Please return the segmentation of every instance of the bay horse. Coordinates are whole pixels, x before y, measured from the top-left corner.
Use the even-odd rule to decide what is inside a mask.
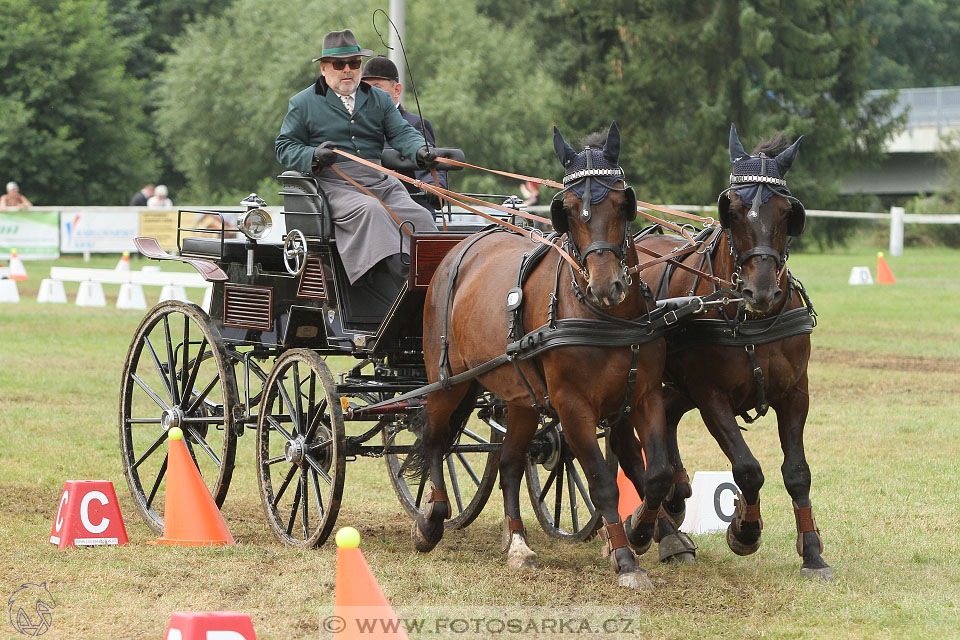
[[[515,359],[471,379],[429,393],[421,442],[424,449],[419,472],[428,471],[431,482],[423,513],[415,520],[412,533],[417,551],[430,551],[441,539],[450,508],[444,485],[442,458],[457,435],[450,423],[471,403],[477,384],[501,398],[507,405],[507,431],[500,450],[500,483],[504,503],[503,546],[509,568],[536,567],[536,553],[529,548],[521,517],[519,496],[528,448],[542,414],[558,416],[569,444],[587,478],[591,500],[604,517],[600,535],[620,585],[640,589],[653,588],[626,539],[618,511],[617,480],[608,472],[597,438],[598,423],[606,416],[621,431],[642,424],[648,434],[648,475],[658,480],[663,499],[670,487],[672,474],[666,454],[661,384],[666,345],[660,334],[643,343],[602,347],[598,335],[617,335],[653,308],[653,299],[645,298],[638,279],[631,278],[628,269],[638,263],[629,224],[636,216],[636,197],[618,165],[620,134],[615,122],[607,132],[588,137],[585,150],[577,154],[555,127],[553,144],[564,169],[564,189],[550,205],[554,230],[567,235],[564,245],[580,266],[576,270],[554,251],[530,265],[538,243],[519,233],[491,232],[470,237],[449,252],[436,271],[426,295],[424,314],[424,351],[428,380],[442,382],[496,358],[530,329],[545,340],[572,325],[581,327],[572,345],[538,351],[533,357]],[[657,481],[648,483],[648,495],[653,499]]]
[[[810,354],[810,334],[815,323],[815,313],[803,289],[786,268],[790,238],[801,234],[805,224],[805,209],[786,187],[785,175],[794,162],[802,137],[791,144],[781,133],[763,142],[750,154],[745,153],[734,126],[730,128],[729,151],[732,168],[730,187],[719,196],[718,215],[722,227],[705,230],[703,245],[683,258],[682,263],[733,283],[742,297],[743,308],[725,307],[687,323],[668,336],[668,353],[665,371],[664,403],[670,442],[670,456],[676,483],[664,506],[668,528],[682,518],[684,500],[692,494],[677,446],[676,431],[681,416],[695,408],[731,463],[734,478],[742,494],[737,497],[734,517],[727,528],[727,545],[740,556],[755,552],[760,547],[762,526],[759,495],[764,479],[760,464],[747,446],[736,418],[738,414],[750,423],[749,409],[764,414],[769,406],[775,410],[784,459],[781,470],[787,491],[792,499],[797,529],[797,550],[803,560],[801,570],[803,576],[830,581],[833,572],[822,556],[823,546],[809,497],[811,474],[804,454],[803,433],[809,406],[807,366]],[[716,286],[699,275],[661,263],[640,273],[655,288],[656,298],[711,293]],[[638,249],[662,254],[690,245],[678,236],[642,235],[637,240]],[[640,489],[643,480],[629,467],[624,468],[628,475]]]

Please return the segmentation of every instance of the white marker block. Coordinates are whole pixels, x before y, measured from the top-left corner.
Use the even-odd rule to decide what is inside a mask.
[[[0,282],[0,303],[19,303],[20,299],[16,283],[14,280],[6,279],[2,279]]]
[[[862,266],[852,267],[848,283],[850,285],[870,285],[874,284],[871,273],[868,267]]]
[[[92,281],[85,281],[80,283],[76,301],[76,306],[101,307],[107,306],[102,286],[100,282]]]
[[[184,302],[190,302],[186,294],[184,286],[178,285],[171,285],[164,285],[160,295],[159,302],[170,300],[176,300]]]
[[[692,496],[687,502],[686,517],[679,530],[689,534],[698,534],[724,531],[733,518],[734,512],[733,502],[738,490],[731,471],[699,471],[694,474],[692,482]]]
[[[142,310],[147,308],[142,285],[130,283],[121,284],[116,306],[119,309],[127,309]]]
[[[38,293],[37,303],[67,303],[67,300],[64,287],[61,281],[48,278],[42,280],[40,289]]]

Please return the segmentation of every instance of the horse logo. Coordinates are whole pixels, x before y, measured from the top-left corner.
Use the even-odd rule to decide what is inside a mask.
[[[32,637],[43,635],[50,628],[52,621],[51,610],[57,606],[45,582],[41,584],[24,584],[8,598],[8,608],[11,625],[21,634]]]

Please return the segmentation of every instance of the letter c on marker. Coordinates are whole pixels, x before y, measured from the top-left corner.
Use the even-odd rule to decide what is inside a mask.
[[[59,505],[56,517],[56,526],[55,528],[58,533],[61,529],[64,521],[61,515],[63,507],[68,501],[69,497],[69,490],[64,491],[62,498]]]
[[[104,532],[110,524],[110,518],[103,518],[99,524],[94,525],[90,522],[88,510],[90,501],[95,499],[102,505],[108,504],[108,499],[101,491],[91,491],[84,496],[81,502],[80,509],[80,513],[81,521],[85,529],[91,533],[98,534]]]

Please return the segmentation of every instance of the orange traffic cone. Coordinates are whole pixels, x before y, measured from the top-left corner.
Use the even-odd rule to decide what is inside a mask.
[[[130,271],[130,252],[126,251],[122,253],[121,258],[117,264],[115,268],[116,271]]]
[[[235,543],[219,510],[213,499],[184,443],[181,429],[174,427],[168,431],[169,440],[163,535],[154,544],[186,546],[202,546],[225,545]]]
[[[621,516],[622,521],[624,521],[633,514],[636,510],[641,505],[642,501],[632,481],[627,478],[622,468],[618,470],[617,482],[619,495],[618,512]],[[646,464],[645,451],[642,450],[643,461],[645,468]]]
[[[884,257],[883,252],[878,252],[877,273],[877,284],[895,284],[896,281]]]
[[[28,276],[22,261],[19,257],[16,249],[11,249],[11,253],[9,269],[9,279],[16,281],[24,281],[28,279]]]
[[[338,531],[335,539],[338,546],[335,585],[334,619],[338,620],[340,628],[335,630],[335,638],[362,640],[373,637],[400,640],[409,640],[392,607],[384,595],[359,548],[360,535],[353,527],[346,527]]]

